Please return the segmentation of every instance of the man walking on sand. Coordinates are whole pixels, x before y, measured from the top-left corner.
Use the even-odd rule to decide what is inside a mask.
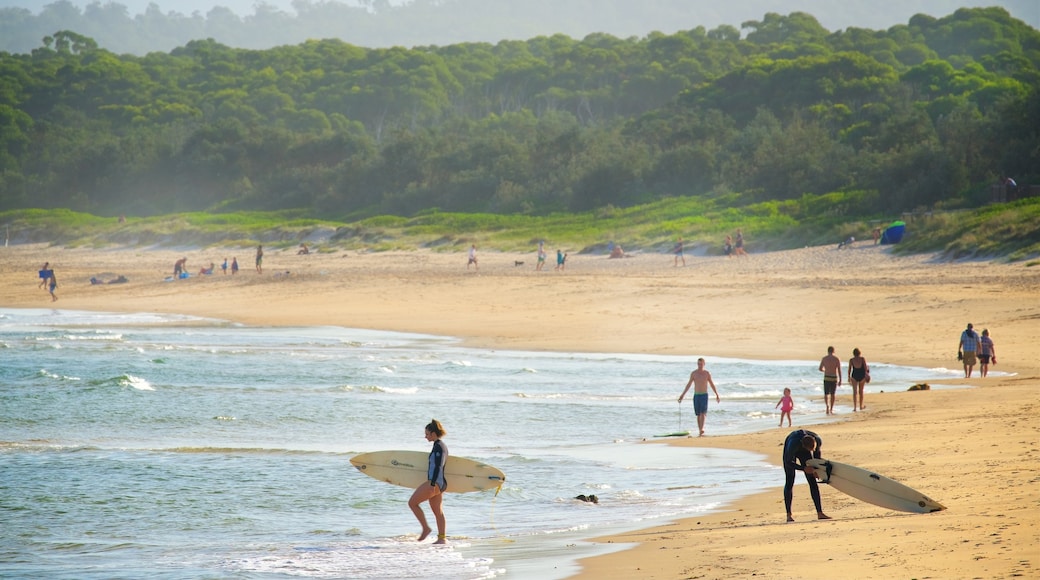
[[[689,380],[677,401],[681,404],[686,394],[693,384],[694,390],[693,402],[699,430],[699,436],[703,436],[705,432],[705,424],[708,405],[708,398],[707,387],[710,386],[716,397],[716,402],[720,404],[720,398],[711,376],[709,372],[704,368],[705,364],[705,358],[699,358],[697,361],[697,369],[691,372]]]
[[[827,415],[833,414],[833,408],[835,401],[836,393],[836,389],[841,383],[841,363],[839,358],[834,355],[834,346],[829,346],[827,350],[828,354],[821,360],[819,370],[824,373],[824,391]]]
[[[969,322],[966,328],[961,334],[958,345],[959,358],[961,358],[963,363],[965,378],[971,378],[974,366],[977,362],[977,353],[981,351],[981,340],[978,334],[973,329],[973,325]]]

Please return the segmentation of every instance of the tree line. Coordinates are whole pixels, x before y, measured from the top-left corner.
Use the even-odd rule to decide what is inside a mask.
[[[808,13],[766,14],[761,21],[626,39],[596,33],[579,40],[560,35],[525,40],[370,50],[336,40],[316,40],[264,50],[237,49],[210,40],[192,41],[167,53],[120,56],[99,47],[93,38],[68,30],[53,32],[28,54],[0,52],[0,209],[63,207],[102,215],[303,208],[317,215],[347,219],[382,214],[411,215],[427,210],[533,214],[630,206],[676,196],[703,196],[734,205],[836,194],[823,211],[874,213],[933,206],[962,207],[984,203],[987,185],[1008,174],[1022,183],[1036,178],[1040,120],[1040,33],[999,8],[963,9],[940,19],[922,15],[884,31],[853,29],[830,33]]]

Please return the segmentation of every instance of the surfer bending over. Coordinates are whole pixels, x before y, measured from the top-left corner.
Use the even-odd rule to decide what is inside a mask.
[[[822,511],[821,496],[813,467],[806,465],[807,461],[814,458],[821,459],[822,440],[818,435],[811,431],[800,429],[792,432],[788,435],[784,443],[783,454],[783,465],[786,479],[784,490],[784,498],[787,515],[787,522],[793,522],[792,510],[793,488],[797,470],[804,472],[817,513],[818,519],[832,519]]]
[[[428,501],[435,518],[438,532],[435,544],[446,544],[446,523],[442,508],[443,493],[447,486],[444,470],[448,455],[448,450],[441,438],[446,435],[445,429],[435,418],[425,427],[425,436],[427,440],[434,442],[429,457],[427,481],[417,487],[413,493],[408,503],[410,508],[422,527],[418,542],[426,539],[432,530],[428,525],[420,504],[424,501]]]
[[[708,371],[704,369],[705,363],[705,358],[699,358],[697,361],[698,368],[691,373],[689,380],[678,399],[679,403],[681,404],[685,395],[693,384],[694,390],[693,402],[699,430],[699,436],[703,436],[708,405],[708,398],[707,387],[710,385],[716,396],[717,403],[721,402],[716,388]]]

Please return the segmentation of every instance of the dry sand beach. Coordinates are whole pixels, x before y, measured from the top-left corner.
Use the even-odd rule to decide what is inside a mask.
[[[35,244],[0,248],[0,307],[182,313],[260,325],[333,325],[458,336],[472,346],[507,349],[678,354],[711,357],[818,360],[832,344],[846,362],[854,345],[872,362],[958,369],[956,342],[967,321],[991,331],[1000,363],[993,368],[1014,375],[949,381],[966,389],[867,394],[867,410],[814,429],[824,438],[824,457],[873,469],[920,490],[947,506],[947,511],[925,515],[894,513],[857,501],[823,485],[823,503],[832,521],[817,521],[804,484],[795,487],[794,523],[785,523],[780,477],[775,490],[739,501],[722,512],[599,540],[629,545],[629,549],[583,561],[582,578],[789,578],[820,574],[850,578],[1040,578],[1040,359],[1034,350],[1040,325],[1040,267],[979,261],[950,263],[933,256],[896,257],[868,243],[837,252],[832,246],[751,255],[747,258],[687,257],[687,267],[674,268],[671,254],[643,254],[620,260],[571,253],[566,271],[534,271],[534,254],[479,253],[480,271],[466,270],[466,253],[403,252],[393,253],[330,252],[298,256],[295,248],[266,251],[262,276],[253,270],[253,249],[68,249]],[[709,411],[707,437],[672,441],[666,444],[742,449],[760,453],[777,464],[785,429],[740,436],[711,436]],[[38,286],[37,271],[45,260],[53,265],[59,284],[56,304]],[[186,257],[191,279],[165,282],[179,257]],[[127,276],[127,284],[90,285],[89,278],[103,273]],[[243,269],[235,276],[220,274],[221,260],[237,256]],[[199,267],[218,264],[214,276],[196,276]],[[851,398],[844,386],[838,400]]]

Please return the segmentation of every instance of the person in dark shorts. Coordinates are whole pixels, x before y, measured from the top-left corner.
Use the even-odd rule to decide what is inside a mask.
[[[793,488],[797,471],[803,471],[810,489],[810,493],[816,509],[818,520],[832,519],[823,512],[821,496],[815,475],[815,470],[806,463],[811,459],[821,459],[822,440],[816,433],[803,429],[799,429],[790,433],[785,440],[783,450],[783,465],[785,473],[784,499],[785,503],[787,522],[793,522],[792,508],[793,496]]]
[[[995,346],[988,329],[983,329],[980,341],[979,361],[981,377],[987,377],[990,364],[997,364],[995,352]]]
[[[833,409],[835,401],[837,387],[841,385],[841,372],[840,359],[834,355],[834,346],[829,346],[827,351],[828,353],[821,361],[819,370],[824,373],[824,393],[827,415],[833,414]]]

